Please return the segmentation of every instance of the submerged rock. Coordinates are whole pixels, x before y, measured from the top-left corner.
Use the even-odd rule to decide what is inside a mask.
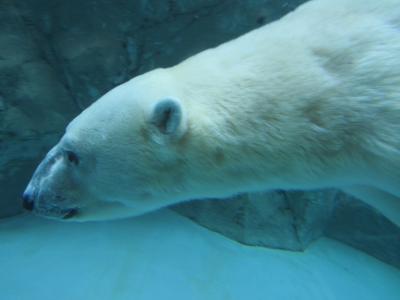
[[[243,244],[299,251],[305,250],[310,243],[322,236],[327,236],[354,247],[391,265],[400,268],[400,229],[376,210],[358,199],[333,190],[328,191],[308,192],[274,192],[254,194],[244,194],[231,199],[219,200],[194,201],[178,205],[173,208],[177,212],[210,229],[237,241]]]
[[[288,192],[281,191],[277,192],[244,194],[228,200],[210,200],[194,201],[176,206],[174,210],[190,218],[198,223],[244,244],[250,245],[301,251],[305,249],[310,243],[322,235],[333,211],[335,204],[335,196],[337,192],[333,191],[303,192]]]
[[[68,122],[78,111],[71,100],[71,96],[68,90],[63,84],[57,71],[46,59],[45,52],[45,46],[31,31],[30,25],[21,15],[16,7],[4,4],[0,6],[0,149],[1,153],[0,160],[0,217],[16,214],[20,211],[20,195],[23,190],[42,154],[52,146]]]
[[[331,238],[338,240],[365,252],[387,263],[400,268],[400,228],[395,225],[373,208],[359,200],[341,193],[337,199],[337,204],[334,212],[326,230],[326,235]]]

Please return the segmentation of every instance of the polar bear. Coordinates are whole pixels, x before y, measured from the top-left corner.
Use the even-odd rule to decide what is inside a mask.
[[[305,4],[281,19],[213,49],[206,50],[173,67],[154,70],[131,80],[111,90],[74,119],[67,128],[65,134],[39,165],[23,195],[25,208],[43,216],[79,221],[112,219],[138,215],[184,200],[226,197],[239,193],[277,189],[310,189],[335,187],[360,197],[381,211],[395,223],[400,224],[400,89],[400,0],[337,0],[315,0]]]

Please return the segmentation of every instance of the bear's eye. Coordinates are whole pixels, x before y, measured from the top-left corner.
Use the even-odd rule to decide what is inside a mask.
[[[79,163],[79,158],[75,152],[71,151],[66,151],[66,154],[68,161],[76,165],[80,164]]]

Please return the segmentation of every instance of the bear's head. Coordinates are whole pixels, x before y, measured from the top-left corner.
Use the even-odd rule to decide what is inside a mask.
[[[184,106],[165,70],[158,69],[136,78],[113,89],[85,110],[69,124],[63,137],[48,153],[36,170],[23,196],[24,207],[39,215],[53,218],[75,220],[79,221],[109,219],[138,215],[178,201],[186,197],[180,184],[185,164],[185,156],[180,149],[187,132],[188,124]]]

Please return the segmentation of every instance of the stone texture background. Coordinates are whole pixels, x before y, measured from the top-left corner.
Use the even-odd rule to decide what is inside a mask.
[[[400,269],[400,228],[396,226],[374,209],[355,198],[334,190],[321,190],[309,192],[291,191],[277,191],[254,194],[244,194],[227,200],[196,200],[173,207],[174,210],[183,215],[206,227],[247,245],[268,247],[298,251],[303,251],[315,240],[324,235],[352,246]]]
[[[336,191],[297,192],[274,191],[273,192],[245,194],[224,200],[208,200],[194,201],[176,206],[174,210],[190,218],[200,224],[210,229],[221,233],[244,244],[270,247],[300,251],[305,250],[310,243],[321,236],[326,228],[334,210]]]
[[[277,19],[306,0],[279,1],[273,0],[114,0],[70,1],[58,0],[34,0],[28,1],[0,0],[0,217],[10,216],[20,212],[20,196],[34,169],[43,156],[62,134],[67,123],[83,109],[109,89],[135,76],[157,67],[165,67],[173,65],[197,52],[229,40],[257,27]],[[308,193],[279,191],[264,194],[242,195],[228,201],[206,201],[184,204],[174,209],[205,226],[247,244],[297,250],[304,250],[309,243],[324,233],[361,249],[393,265],[400,266],[400,230],[373,210],[360,202],[333,191]]]

